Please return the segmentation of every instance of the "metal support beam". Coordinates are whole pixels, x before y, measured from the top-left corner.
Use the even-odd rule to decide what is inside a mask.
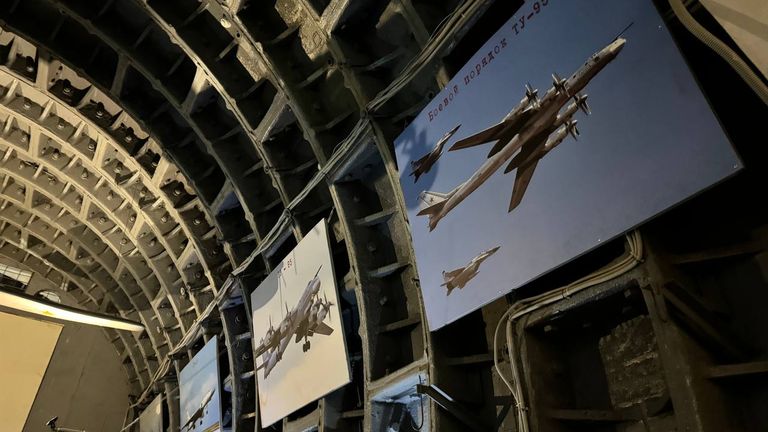
[[[429,385],[417,384],[416,391],[419,394],[426,395],[438,405],[464,424],[472,430],[480,432],[489,430],[482,420],[476,417],[472,412],[434,385]]]

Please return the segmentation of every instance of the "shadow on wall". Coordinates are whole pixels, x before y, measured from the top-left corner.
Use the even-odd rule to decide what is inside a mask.
[[[128,403],[129,388],[126,375],[116,351],[100,329],[96,327],[68,323],[64,327],[24,428],[23,432],[39,432],[51,417],[59,416],[59,426],[91,431],[120,431]]]
[[[126,373],[116,351],[100,328],[96,327],[71,323],[65,323],[52,357],[22,432],[38,432],[46,429],[44,425],[51,417],[59,416],[58,426],[90,431],[120,431],[128,404],[129,387]],[[72,304],[66,293],[58,289],[39,275],[33,274],[26,292],[32,294],[42,290],[54,291],[61,295],[62,303]],[[0,264],[6,262],[0,258]]]

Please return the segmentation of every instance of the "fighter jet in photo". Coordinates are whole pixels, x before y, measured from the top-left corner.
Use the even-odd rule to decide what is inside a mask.
[[[539,159],[562,141],[566,133],[577,134],[572,117],[579,108],[589,115],[589,109],[586,103],[586,96],[579,93],[598,73],[616,57],[625,45],[625,39],[619,38],[606,47],[592,55],[583,66],[567,79],[553,75],[554,84],[542,99],[538,99],[535,90],[527,87],[526,95],[520,103],[497,124],[455,143],[448,151],[454,151],[494,142],[487,159],[469,179],[448,193],[443,194],[424,190],[420,196],[424,206],[417,214],[429,216],[430,232],[437,226],[438,222],[472,193],[503,165],[511,159],[504,173],[517,169],[514,187],[508,211],[510,212],[519,205],[532,176]],[[575,101],[561,111],[572,97]],[[555,137],[549,137],[556,131]]]
[[[409,175],[414,176],[414,183],[416,183],[421,175],[428,173],[432,167],[442,155],[442,151],[445,144],[458,130],[461,126],[461,123],[449,131],[440,139],[432,150],[424,156],[417,160],[411,162],[412,171]]]
[[[298,302],[290,311],[286,303],[286,314],[276,330],[271,323],[264,337],[260,339],[259,346],[255,349],[254,356],[263,358],[257,369],[263,369],[265,379],[281,359],[292,337],[295,343],[304,340],[302,348],[305,353],[310,349],[309,337],[318,334],[328,336],[335,330],[324,322],[334,304],[325,297],[321,299],[319,295],[321,284],[319,277],[320,267],[317,272],[309,282]]]
[[[447,272],[443,271],[444,283],[440,285],[447,288],[447,295],[450,295],[453,290],[457,288],[461,289],[478,274],[480,265],[497,251],[499,250],[500,246],[498,246],[482,252],[472,259],[466,266]]]
[[[200,407],[196,410],[192,414],[184,425],[180,429],[180,431],[187,432],[191,432],[195,430],[196,425],[199,420],[201,424],[205,414],[205,410],[212,399],[215,389],[211,389],[205,396],[201,402]]]

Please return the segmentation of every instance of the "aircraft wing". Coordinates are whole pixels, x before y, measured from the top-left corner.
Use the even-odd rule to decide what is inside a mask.
[[[457,269],[447,272],[444,273],[444,278],[446,279],[450,279],[455,277],[459,275],[464,269],[465,268],[460,268],[458,269]]]
[[[510,212],[520,204],[538,163],[538,159],[537,159],[523,166],[518,167],[508,212]]]
[[[505,120],[497,124],[475,134],[457,141],[450,147],[449,151],[453,151],[473,147],[500,139],[500,134],[506,127],[511,119],[508,120]]]
[[[516,108],[511,115],[497,124],[475,134],[457,141],[448,151],[459,150],[476,146],[504,138],[511,138],[518,132],[535,113],[536,109],[525,109],[520,112],[520,108]],[[497,143],[488,155],[489,158],[502,149],[507,144],[506,139],[504,141]]]
[[[275,355],[278,357],[278,361],[281,358],[287,347],[290,341],[290,333],[289,335],[279,340],[278,344],[276,345],[274,350],[271,355]],[[261,367],[265,366],[266,363],[262,363]]]
[[[505,169],[504,174],[511,172],[513,170],[517,169],[516,176],[508,212],[510,212],[520,204],[540,158],[539,152],[543,149],[547,138],[552,131],[550,130],[545,130],[524,143],[519,151],[512,159]]]
[[[292,320],[290,325],[284,335],[279,331],[282,327],[282,320],[278,328],[277,333],[275,333],[273,337],[261,343],[254,351],[254,356],[258,357],[262,355],[268,351],[279,347],[283,339],[289,339],[291,335],[295,333],[297,327],[295,324],[295,320]],[[284,320],[289,318],[287,316]]]
[[[545,144],[546,137],[542,134],[534,137],[527,141],[522,145],[520,150],[512,159],[505,169],[503,174],[506,174],[517,168],[523,164],[536,152]]]
[[[197,416],[199,416],[198,412],[196,412],[203,408],[200,408],[191,416],[190,417],[184,425],[180,427],[180,430],[185,430],[183,429],[189,430],[189,428],[193,426],[195,421],[200,417]]]
[[[204,401],[203,402],[202,408],[206,407],[210,402],[212,399],[214,392],[212,389],[207,395]]]
[[[423,167],[432,154],[432,152],[430,152],[425,155],[417,160],[411,162],[412,170],[411,175],[415,175],[420,169],[423,169]]]
[[[254,351],[254,357],[258,357],[269,351],[270,348],[272,348],[272,345],[268,343],[261,343]]]
[[[309,326],[308,316],[307,318],[306,316],[302,319],[301,323],[297,326],[295,331],[294,332],[295,337],[294,342],[298,342],[307,334],[307,330]]]
[[[313,330],[314,334],[319,334],[327,336],[331,334],[333,332],[333,328],[332,328],[323,322],[320,322]]]
[[[448,285],[453,279],[459,275],[464,271],[465,267],[464,267],[453,270],[452,270],[448,272],[443,272],[443,283],[439,286],[448,286]]]

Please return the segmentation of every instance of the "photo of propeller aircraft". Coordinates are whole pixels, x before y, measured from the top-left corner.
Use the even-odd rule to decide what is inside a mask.
[[[588,95],[578,93],[606,66],[618,56],[627,41],[622,38],[618,38],[610,44],[591,56],[584,65],[566,80],[553,73],[553,85],[540,100],[537,90],[528,85],[523,99],[497,124],[456,142],[448,151],[456,151],[495,142],[488,154],[487,159],[470,178],[448,193],[424,191],[419,196],[424,206],[416,215],[428,217],[429,231],[433,230],[444,217],[484,183],[503,165],[508,162],[504,174],[517,170],[508,212],[514,210],[521,202],[540,159],[561,143],[570,133],[575,139],[578,133],[573,115],[580,109],[586,114],[590,113],[586,100]]]
[[[530,2],[503,24],[460,66],[458,61],[453,75],[394,140],[394,153],[401,195],[416,263],[418,279],[430,332],[444,327],[584,255],[739,172],[743,166],[656,6],[644,0],[572,0],[564,2]],[[485,258],[479,251],[489,252],[496,246],[500,248]]]
[[[290,311],[285,304],[286,314],[277,328],[273,327],[271,321],[266,333],[260,340],[254,354],[256,358],[260,356],[262,360],[257,369],[263,369],[265,379],[282,358],[285,351],[292,338],[296,344],[303,340],[302,351],[307,352],[311,346],[309,338],[317,334],[325,336],[331,335],[334,330],[326,321],[330,320],[329,312],[334,303],[330,302],[326,296],[320,297],[319,293],[321,285],[318,275],[322,267],[320,267],[307,285],[297,304]]]
[[[259,411],[262,427],[268,427],[298,409],[349,383],[351,379],[350,365],[345,336],[347,317],[343,315],[344,299],[339,295],[332,257],[327,221],[323,219],[307,232],[294,248],[281,260],[250,294],[253,350],[256,371]]]

